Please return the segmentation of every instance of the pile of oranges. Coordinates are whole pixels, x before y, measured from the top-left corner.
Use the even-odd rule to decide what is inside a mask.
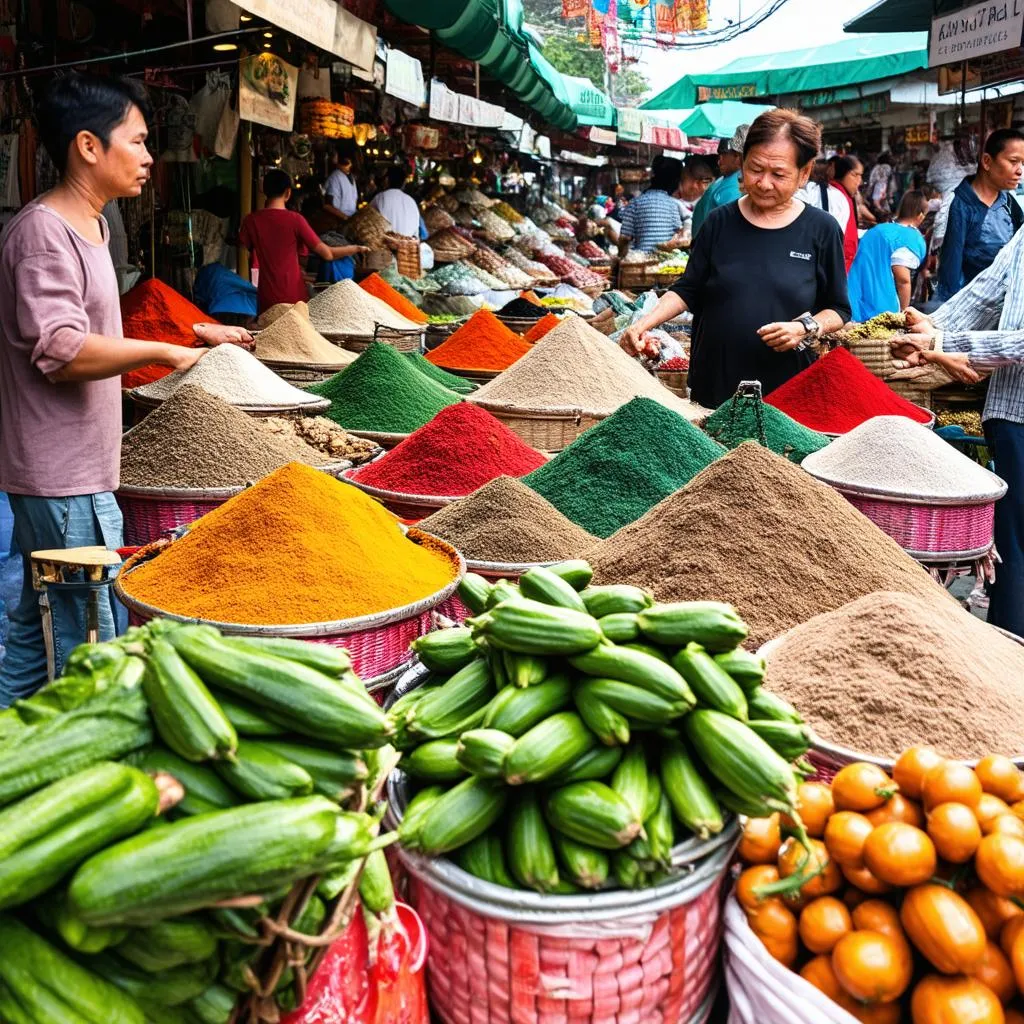
[[[800,975],[859,1020],[871,1024],[1024,1024],[1024,801],[1024,774],[1005,756],[985,756],[974,768],[942,758],[932,747],[915,746],[902,753],[890,775],[876,765],[859,761],[842,768],[830,784],[812,781],[800,784],[798,810],[809,840],[807,849],[794,834],[797,823],[782,815],[747,820],[738,853],[746,866],[737,882],[736,896],[753,930],[776,960]]]

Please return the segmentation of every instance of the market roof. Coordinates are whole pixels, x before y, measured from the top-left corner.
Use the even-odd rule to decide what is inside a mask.
[[[904,75],[928,67],[927,35],[917,32],[850,37],[814,47],[735,60],[718,71],[685,76],[641,106],[644,110],[674,109],[693,106],[700,100],[741,99],[822,90]]]
[[[738,128],[743,125],[748,125],[761,114],[774,109],[771,105],[752,104],[736,101],[726,100],[707,102],[696,107],[680,124],[680,128],[687,136],[703,138],[732,138]]]
[[[580,125],[587,126],[615,126],[615,109],[609,97],[601,90],[595,87],[589,79],[573,76],[561,75],[568,93],[569,105],[576,115]]]
[[[904,33],[912,31],[928,31],[934,16],[953,12],[965,6],[964,0],[879,0],[875,4],[845,24],[844,30],[851,33],[869,32],[888,33]]]

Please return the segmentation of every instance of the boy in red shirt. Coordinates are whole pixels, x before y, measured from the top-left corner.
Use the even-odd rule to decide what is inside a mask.
[[[368,251],[367,247],[358,245],[328,246],[319,239],[302,215],[285,207],[291,195],[292,182],[288,173],[276,168],[265,173],[262,186],[267,206],[246,216],[239,231],[239,242],[257,255],[259,267],[258,286],[258,308],[261,313],[277,303],[292,303],[308,300],[309,293],[299,261],[300,252],[308,250],[327,262]]]

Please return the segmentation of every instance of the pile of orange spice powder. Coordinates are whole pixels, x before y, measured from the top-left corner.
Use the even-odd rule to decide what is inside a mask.
[[[448,369],[467,371],[500,371],[505,370],[530,350],[531,345],[505,325],[491,311],[479,310],[464,324],[436,348],[426,353],[426,358],[435,365]]]

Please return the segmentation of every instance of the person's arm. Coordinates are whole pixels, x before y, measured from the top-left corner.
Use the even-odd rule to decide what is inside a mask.
[[[895,265],[890,268],[893,275],[900,307],[901,311],[906,309],[910,304],[911,298],[912,284],[911,271],[908,267],[900,265]]]
[[[635,213],[632,206],[628,206],[625,211],[622,220],[618,238],[618,254],[620,259],[624,258],[628,252],[633,237]]]
[[[342,221],[349,219],[345,214],[332,203],[329,198],[326,198],[322,208],[323,211],[337,220]]]
[[[950,208],[944,239],[939,254],[939,268],[937,286],[937,295],[944,300],[949,299],[959,291],[963,285],[963,261],[966,236],[966,204],[957,198],[953,202]]]
[[[650,312],[628,327],[620,337],[619,344],[629,355],[636,356],[647,350],[643,337],[647,332],[680,315],[688,309],[687,304],[679,294],[670,289],[658,301],[656,305]]]
[[[330,261],[343,258],[361,253],[368,252],[370,248],[360,245],[329,246],[318,240],[312,251],[324,261]]]
[[[1024,362],[1024,330],[1016,331],[969,331],[943,332],[941,339],[941,350],[946,353],[965,353],[969,356],[971,365],[978,369],[991,370],[1003,366]]]
[[[196,363],[208,350],[201,348],[192,348],[166,343],[113,338],[91,333],[86,335],[77,355],[55,372],[48,374],[48,378],[55,383],[93,381],[111,378],[151,364],[166,366],[174,370],[186,370]]]

